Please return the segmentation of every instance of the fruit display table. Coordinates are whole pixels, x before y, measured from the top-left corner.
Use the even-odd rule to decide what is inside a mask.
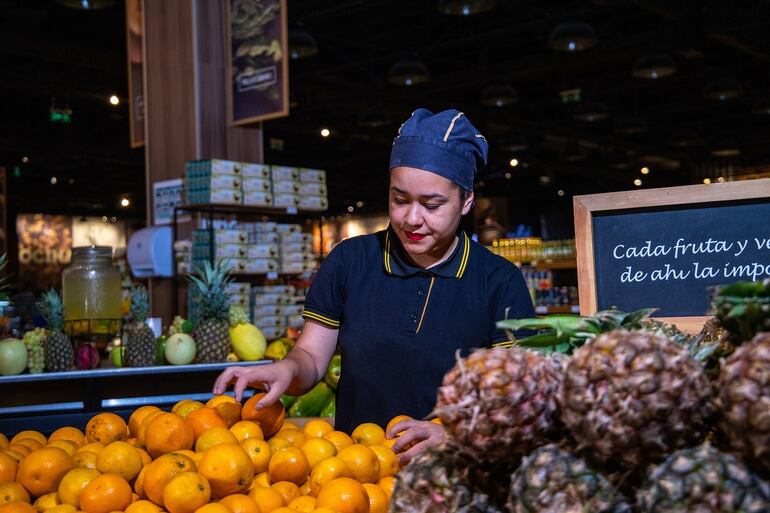
[[[163,366],[136,368],[104,368],[90,370],[8,376],[0,376],[0,432],[8,434],[24,429],[35,429],[45,433],[64,425],[69,425],[84,428],[89,418],[97,412],[111,411],[127,418],[131,411],[145,404],[153,404],[162,408],[169,407],[181,399],[196,399],[206,401],[211,395],[211,390],[215,379],[222,370],[231,365],[245,366],[268,364],[270,359],[256,362],[248,362]],[[254,392],[247,389],[247,396]]]

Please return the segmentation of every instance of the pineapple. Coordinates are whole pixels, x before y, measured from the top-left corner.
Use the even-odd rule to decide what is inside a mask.
[[[458,359],[456,366],[446,374],[440,387],[435,412],[451,434],[480,461],[493,461],[517,463],[520,458],[539,446],[548,443],[548,438],[559,434],[559,428],[556,396],[562,376],[560,358],[553,356],[547,356],[519,348],[497,348],[476,350],[464,359]]]
[[[143,367],[154,366],[156,359],[156,343],[154,333],[150,327],[145,323],[149,309],[149,299],[147,289],[143,286],[139,285],[132,288],[130,296],[130,313],[133,320],[125,329],[125,355],[126,365],[133,367]]]
[[[389,513],[501,513],[505,496],[505,487],[489,481],[495,476],[501,476],[507,484],[508,469],[495,473],[482,472],[478,466],[478,461],[454,443],[449,442],[430,449],[420,454],[398,472],[395,477],[395,483],[390,503]]]
[[[553,444],[539,447],[523,460],[520,466],[512,475],[507,509],[511,513],[574,512],[611,513],[626,513],[631,511],[629,505],[621,493],[616,490],[606,477],[590,469],[584,461]]]
[[[723,364],[718,383],[718,395],[716,401],[719,415],[718,428],[728,448],[746,461],[766,477],[770,477],[770,333],[759,333],[749,342],[738,348]]]
[[[724,286],[715,288],[712,293],[712,304],[714,312],[720,323],[729,333],[730,342],[737,346],[749,340],[758,332],[770,332],[770,277],[760,282],[752,282],[740,281]]]
[[[39,327],[25,333],[23,334],[23,341],[27,347],[28,357],[28,366],[31,374],[43,373],[45,366],[45,330]]]
[[[577,350],[567,365],[558,398],[561,411],[561,419],[578,443],[578,448],[605,465],[618,465],[622,468],[632,468],[644,463],[658,461],[671,451],[700,442],[706,433],[714,410],[711,385],[702,366],[691,357],[686,349],[665,338],[640,331],[616,330],[602,335]]]
[[[650,470],[647,482],[637,493],[637,509],[642,513],[677,513],[681,512],[728,513],[767,513],[770,509],[770,486],[763,482],[740,461],[732,455],[720,452],[706,443],[697,447],[683,449],[673,453],[662,463]]]
[[[203,269],[198,271],[198,275],[190,275],[189,279],[196,288],[199,295],[198,301],[194,306],[195,329],[193,333],[198,349],[198,358],[200,362],[205,363],[224,362],[230,352],[230,341],[228,315],[229,311],[229,297],[226,289],[229,282],[229,269],[220,261],[213,267],[206,261]]]
[[[48,325],[48,331],[46,339],[45,352],[45,367],[50,371],[63,371],[70,370],[74,364],[74,352],[72,344],[67,336],[62,332],[63,320],[63,307],[60,296],[57,291],[52,289],[42,294],[41,300],[37,305],[45,319]]]

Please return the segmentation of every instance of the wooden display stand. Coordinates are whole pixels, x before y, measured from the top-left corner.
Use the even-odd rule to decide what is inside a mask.
[[[759,243],[764,239],[770,239],[770,179],[757,180],[576,196],[573,201],[576,241],[580,314],[586,316],[613,305],[625,311],[643,306],[654,307],[659,302],[676,306],[692,299],[692,290],[705,291],[703,286],[753,278],[735,271],[736,266],[743,265],[739,259],[751,255],[751,269],[770,267],[770,247]],[[692,279],[704,271],[703,261],[710,259],[719,265],[710,265],[709,269],[722,274],[710,280],[687,280],[676,276],[671,280],[659,270],[659,282],[651,283],[655,275],[631,269],[641,258],[625,258],[625,253],[631,245],[616,244],[608,255],[607,241],[634,241],[635,235],[642,246],[649,243],[653,249],[660,245],[659,254],[649,258],[646,263],[654,262],[668,273],[678,264],[682,277],[686,271]],[[717,240],[721,238],[726,242],[746,241],[745,254],[739,253],[740,245],[719,255],[720,247],[708,246],[715,250],[704,256],[691,256],[689,261],[681,255],[684,242],[672,252],[671,242],[682,239],[693,241]],[[704,309],[692,308],[674,315],[662,315],[657,318],[675,324],[686,333],[698,333],[709,317],[703,315]],[[638,298],[642,286],[634,283],[622,283],[622,277],[608,286],[599,283],[612,281],[602,269],[616,271],[627,269],[630,282],[637,276],[642,280],[648,278],[646,304],[629,307],[622,304],[627,297],[629,304]],[[619,304],[607,303],[607,291],[612,292],[612,299],[620,298]],[[684,250],[693,252],[692,246]]]

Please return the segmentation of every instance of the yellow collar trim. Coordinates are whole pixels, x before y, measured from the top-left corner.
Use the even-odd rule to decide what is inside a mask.
[[[470,245],[469,240],[467,234],[463,232],[464,241],[463,254],[461,262],[456,275],[457,278],[461,278],[463,275],[467,265],[470,249]]]

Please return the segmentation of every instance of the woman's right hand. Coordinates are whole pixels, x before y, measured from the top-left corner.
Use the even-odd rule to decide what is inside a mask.
[[[257,409],[270,405],[277,401],[290,385],[297,372],[297,364],[288,358],[271,364],[248,367],[232,366],[225,369],[216,379],[213,389],[214,395],[222,395],[226,390],[228,385],[232,383],[236,401],[240,402],[244,391],[248,385],[254,385],[265,389],[266,394],[256,405]]]

